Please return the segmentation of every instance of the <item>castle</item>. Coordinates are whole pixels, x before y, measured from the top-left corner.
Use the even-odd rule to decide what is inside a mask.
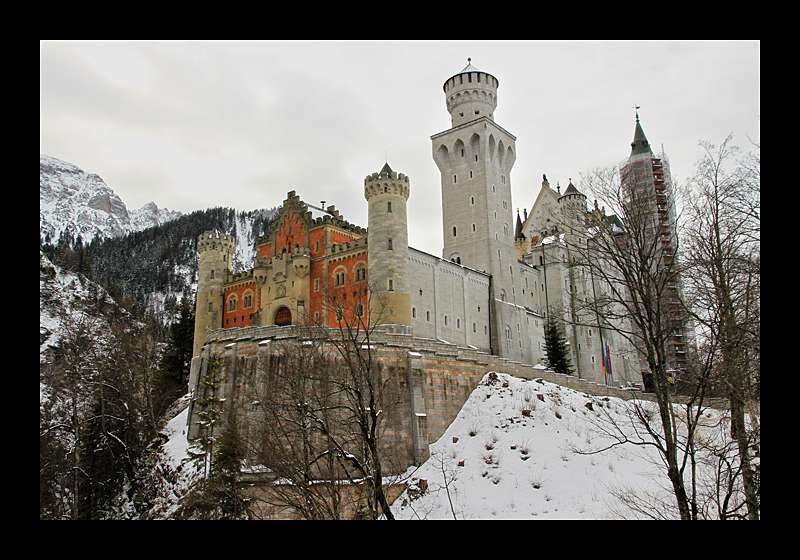
[[[494,122],[499,80],[470,64],[445,81],[443,88],[452,125],[449,129],[431,136],[433,158],[441,174],[443,245],[441,258],[408,246],[408,205],[413,203],[411,179],[387,165],[364,178],[363,192],[369,208],[367,229],[348,222],[334,206],[317,206],[303,202],[294,191],[288,193],[268,233],[256,241],[257,256],[252,269],[234,275],[229,268],[235,240],[217,229],[203,233],[198,239],[199,265],[194,353],[190,389],[196,388],[204,357],[213,349],[253,356],[262,350],[260,345],[290,325],[336,326],[346,312],[379,323],[387,343],[407,349],[407,370],[429,371],[422,385],[446,384],[468,370],[467,378],[451,396],[437,428],[415,424],[412,431],[420,435],[414,460],[420,460],[420,450],[450,422],[489,363],[524,364],[531,366],[545,362],[544,325],[551,318],[565,326],[575,377],[610,388],[642,383],[642,368],[635,348],[598,318],[581,317],[576,302],[587,300],[604,287],[571,267],[571,240],[585,235],[590,219],[617,220],[587,206],[587,198],[570,182],[563,193],[551,187],[545,176],[531,211],[513,219],[510,173],[517,157],[515,136]],[[667,158],[653,156],[637,117],[636,127],[629,162],[646,160],[651,186],[654,175],[660,188],[670,185]],[[415,396],[408,414],[422,418],[436,407],[432,389]],[[355,296],[357,305],[344,310],[328,304],[339,293]],[[379,321],[369,296],[378,293],[384,305]],[[436,377],[436,366],[452,372],[449,380]],[[588,217],[580,223],[568,222],[567,215],[577,213]],[[419,363],[422,349],[432,354]],[[228,391],[234,391],[236,381],[229,381]]]

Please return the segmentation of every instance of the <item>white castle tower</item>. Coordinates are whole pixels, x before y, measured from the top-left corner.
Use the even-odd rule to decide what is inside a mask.
[[[408,237],[407,200],[410,194],[408,177],[401,173],[394,173],[387,162],[379,173],[373,173],[364,179],[364,195],[368,203],[368,279],[370,287],[370,324],[383,323],[411,326],[411,314],[409,277],[407,277],[409,256]]]
[[[492,284],[490,298],[493,303],[491,327],[492,346],[495,354],[519,361],[529,353],[527,337],[520,336],[517,324],[524,321],[515,300],[521,295],[514,237],[515,230],[512,208],[510,173],[516,158],[515,137],[494,122],[494,110],[497,104],[498,79],[474,67],[471,62],[459,73],[449,78],[443,85],[452,125],[450,129],[432,136],[433,157],[441,173],[444,243],[443,258],[491,274]]]

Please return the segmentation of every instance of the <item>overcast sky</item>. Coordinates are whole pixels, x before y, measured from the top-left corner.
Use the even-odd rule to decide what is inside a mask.
[[[219,205],[249,210],[279,206],[292,189],[306,202],[334,204],[348,221],[367,227],[367,204],[363,197],[364,178],[388,162],[392,169],[410,176],[409,245],[440,256],[442,245],[440,176],[432,157],[430,136],[451,128],[442,86],[468,62],[500,80],[495,122],[517,137],[517,159],[511,174],[513,209],[531,208],[540,189],[542,173],[563,188],[594,168],[615,166],[629,155],[635,127],[634,104],[638,105],[641,124],[655,152],[666,149],[674,179],[683,182],[693,174],[695,162],[701,157],[700,139],[719,144],[732,132],[737,145],[750,148],[748,137],[760,141],[760,42],[503,42],[404,41],[171,42],[40,42],[40,153],[62,159],[101,176],[132,210],[149,202],[186,213]]]

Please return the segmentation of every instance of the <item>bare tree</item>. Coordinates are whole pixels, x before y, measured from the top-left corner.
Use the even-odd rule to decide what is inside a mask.
[[[679,411],[674,407],[673,382],[676,372],[671,369],[668,348],[669,340],[684,328],[687,317],[681,312],[678,262],[676,256],[664,248],[677,246],[675,224],[665,223],[655,209],[652,196],[635,178],[635,165],[595,171],[583,178],[581,190],[592,194],[609,205],[613,216],[596,212],[588,216],[583,208],[576,207],[567,222],[576,232],[585,227],[586,236],[577,235],[572,247],[573,267],[584,270],[598,287],[593,297],[582,303],[587,315],[603,318],[603,328],[611,329],[629,340],[639,349],[652,380],[649,384],[658,405],[658,421],[643,424],[647,432],[647,440],[657,447],[663,458],[681,518],[693,519],[693,509],[683,477],[691,456],[681,444]],[[687,424],[689,441],[697,420],[690,417]],[[702,392],[692,395],[695,404],[701,404]],[[670,207],[668,215],[675,217],[675,209]]]
[[[331,317],[336,327],[311,325],[293,328],[299,339],[276,344],[268,356],[262,356],[259,407],[262,414],[251,443],[255,444],[257,462],[269,468],[275,478],[270,487],[280,502],[291,506],[305,518],[324,519],[356,516],[374,519],[382,515],[393,520],[386,492],[386,468],[394,452],[382,443],[386,418],[393,407],[401,401],[398,381],[393,360],[380,359],[372,339],[375,329],[390,315],[380,293],[373,292],[366,281],[348,289],[328,289],[324,298],[325,315]]]
[[[678,248],[678,223],[660,224],[645,193],[638,192],[634,181],[614,170],[598,170],[585,180],[585,187],[611,205],[620,221],[596,213],[589,218],[584,252],[577,242],[575,265],[588,267],[606,288],[586,305],[605,317],[617,307],[630,317],[632,328],[626,333],[641,350],[653,377],[652,390],[658,408],[637,400],[627,402],[628,422],[606,422],[601,432],[611,440],[604,448],[587,451],[593,453],[624,443],[656,447],[662,457],[681,519],[758,517],[760,480],[757,462],[751,461],[759,446],[758,414],[755,405],[760,358],[759,157],[750,153],[730,171],[725,169],[738,152],[726,140],[720,148],[701,142],[706,154],[699,164],[680,220],[682,239],[680,256],[661,247]],[[697,352],[678,373],[680,399],[670,379],[676,376],[668,367],[667,348],[670,338],[687,323],[698,328]],[[722,387],[731,404],[730,439],[724,437],[725,421],[710,425],[704,407],[707,396]],[[669,514],[657,500],[645,503],[640,500],[635,510],[657,518]],[[750,413],[751,425],[745,423],[745,413]],[[619,497],[629,499],[632,494],[623,492]]]
[[[718,147],[706,142],[700,142],[704,154],[691,181],[692,195],[687,213],[686,264],[691,272],[687,277],[690,300],[687,306],[700,330],[708,368],[730,402],[731,420],[731,434],[738,447],[738,468],[741,472],[746,500],[747,518],[758,519],[760,507],[758,467],[752,464],[753,455],[758,455],[760,438],[755,402],[757,398],[760,372],[760,155],[751,153],[734,160],[741,153],[738,147],[731,145],[732,134]],[[745,418],[748,413],[752,424],[748,427]]]

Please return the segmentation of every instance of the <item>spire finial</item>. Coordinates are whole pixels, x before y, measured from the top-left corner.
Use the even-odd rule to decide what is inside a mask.
[[[471,57],[468,57],[468,64],[471,63]]]
[[[636,113],[636,120],[638,124],[639,120],[638,109],[641,107],[635,104],[634,104],[633,108],[635,109]]]

